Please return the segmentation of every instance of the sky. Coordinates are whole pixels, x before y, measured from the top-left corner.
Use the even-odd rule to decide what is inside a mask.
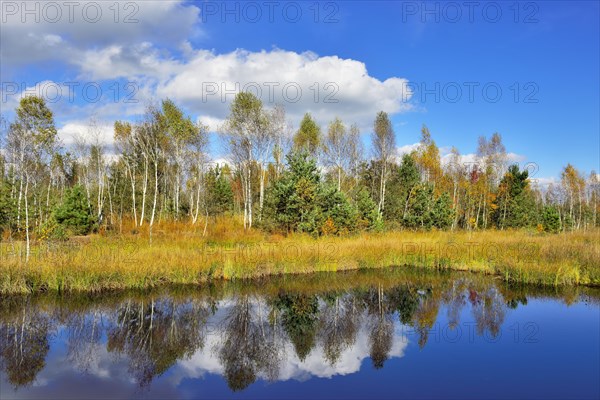
[[[445,156],[453,145],[470,161],[477,149],[478,137],[500,133],[512,161],[526,167],[541,184],[560,179],[561,169],[569,162],[586,174],[600,170],[600,1],[506,1],[488,2],[354,1],[190,2],[186,1],[92,2],[40,2],[2,1],[0,33],[0,113],[9,122],[21,96],[31,93],[44,95],[54,113],[61,140],[68,148],[78,136],[92,136],[89,123],[93,117],[99,126],[98,138],[110,148],[114,120],[139,121],[146,105],[170,97],[195,120],[207,124],[214,132],[227,116],[229,103],[238,89],[256,93],[267,106],[282,104],[294,131],[304,113],[309,111],[323,128],[337,116],[347,124],[357,123],[367,146],[376,113],[382,110],[391,115],[399,153],[414,149],[424,123]],[[210,149],[213,158],[225,157],[216,133],[212,133]]]

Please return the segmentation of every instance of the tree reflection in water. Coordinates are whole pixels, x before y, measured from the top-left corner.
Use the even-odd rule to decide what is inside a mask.
[[[269,323],[265,305],[261,298],[252,302],[249,295],[243,295],[236,298],[235,303],[224,320],[224,339],[219,352],[219,357],[224,367],[224,376],[230,388],[235,391],[244,389],[255,381],[259,372],[263,372],[271,380],[276,380],[278,376],[279,366],[282,355],[280,343],[277,338],[278,332],[273,323]]]
[[[355,343],[357,334],[360,324],[361,308],[356,297],[342,292],[336,292],[323,296],[323,305],[319,314],[318,331],[318,338],[322,343],[326,360],[331,366],[336,365],[343,351],[349,348]]]
[[[274,306],[281,315],[281,322],[284,329],[293,345],[299,360],[304,361],[315,345],[315,338],[318,325],[319,304],[317,296],[309,296],[301,294],[280,294],[274,301]]]
[[[195,300],[191,300],[176,304],[172,299],[165,298],[159,299],[152,298],[148,301],[128,301],[115,310],[112,316],[110,325],[107,331],[107,351],[127,355],[129,360],[129,370],[140,386],[146,386],[157,376],[161,375],[179,360],[191,357],[197,350],[203,348],[205,333],[205,322],[212,310],[206,302]]]
[[[400,275],[394,280],[383,275],[367,275],[362,284],[351,277],[329,290],[326,282],[313,281],[305,288],[266,287],[234,289],[234,294],[226,287],[196,292],[122,295],[118,297],[94,298],[79,302],[68,298],[13,298],[0,300],[0,366],[8,382],[16,388],[31,385],[44,368],[50,347],[57,340],[65,341],[65,357],[71,367],[90,374],[97,366],[100,355],[111,353],[127,361],[129,373],[140,387],[146,387],[178,363],[203,354],[217,361],[222,374],[231,390],[243,390],[259,379],[271,381],[290,378],[289,362],[300,365],[320,359],[320,363],[331,368],[344,367],[343,355],[354,348],[363,336],[374,369],[383,368],[399,336],[395,327],[401,325],[413,327],[419,347],[424,347],[441,309],[445,309],[449,329],[456,329],[462,316],[473,316],[477,335],[498,336],[508,310],[526,302],[528,296],[549,296],[541,289],[505,286],[492,279],[465,275],[453,279],[438,275],[413,278]],[[574,302],[578,293],[564,292],[565,302]],[[205,346],[211,336],[211,346]]]
[[[20,309],[13,316],[9,321],[3,321],[0,325],[0,368],[6,372],[8,381],[15,387],[27,386],[33,383],[38,373],[44,368],[46,356],[50,348],[49,337],[52,327],[52,321],[46,313],[31,308],[29,301],[25,300],[18,305]]]

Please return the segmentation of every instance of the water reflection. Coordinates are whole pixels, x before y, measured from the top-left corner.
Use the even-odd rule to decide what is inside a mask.
[[[0,364],[5,380],[18,391],[33,385],[43,385],[53,379],[51,370],[43,380],[35,379],[41,371],[59,365],[71,375],[78,374],[123,380],[126,387],[150,388],[158,377],[169,375],[169,381],[176,387],[183,379],[220,374],[232,391],[242,391],[257,381],[308,380],[311,376],[328,377],[357,372],[367,357],[374,369],[383,369],[391,358],[402,357],[410,339],[406,333],[409,327],[420,349],[425,347],[443,308],[449,331],[459,328],[462,319],[469,318],[474,324],[476,335],[494,338],[499,334],[508,312],[528,304],[528,298],[551,297],[570,304],[584,296],[589,301],[597,302],[597,292],[586,289],[571,289],[561,292],[551,289],[507,286],[491,278],[464,274],[416,273],[401,269],[393,272],[375,271],[319,276],[282,278],[254,284],[222,284],[211,287],[142,293],[125,293],[107,296],[35,297],[6,298],[0,302]],[[49,358],[51,347],[57,351]]]
[[[50,347],[50,341],[53,322],[48,314],[28,307],[28,302],[24,302],[19,310],[7,322],[3,321],[0,327],[1,358],[0,365],[2,370],[6,372],[8,380],[16,387],[28,385],[32,383],[37,375],[45,367],[45,359]]]

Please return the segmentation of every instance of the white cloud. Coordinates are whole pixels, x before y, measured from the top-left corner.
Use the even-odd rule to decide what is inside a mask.
[[[81,54],[88,49],[108,47],[116,44],[127,47],[146,41],[165,46],[175,45],[184,46],[185,41],[199,32],[199,8],[183,1],[138,1],[134,2],[70,2],[54,2],[49,6],[43,2],[31,2],[27,4],[20,2],[3,2],[2,7],[2,22],[0,26],[2,45],[0,52],[4,68],[25,66],[33,62],[48,60],[70,62],[81,60]]]
[[[282,381],[293,380],[304,381],[313,377],[324,378],[330,378],[337,375],[348,375],[359,371],[365,359],[370,358],[370,348],[368,326],[363,320],[355,341],[352,345],[342,351],[337,361],[334,365],[329,364],[320,340],[303,361],[299,359],[292,343],[288,340],[281,344],[283,356],[279,368],[277,380]],[[224,367],[217,356],[223,345],[225,334],[221,323],[216,323],[212,326],[220,327],[208,335],[203,349],[199,350],[188,359],[179,360],[172,373],[171,382],[176,385],[182,380],[188,378],[199,378],[209,374],[223,375]],[[404,356],[405,349],[408,344],[408,339],[402,332],[402,326],[395,322],[392,342],[392,346],[388,354],[389,358],[399,358]],[[220,320],[225,316],[227,307],[222,303],[219,307],[219,311],[214,320]],[[263,379],[268,379],[263,375],[258,376]]]
[[[91,143],[97,143],[104,146],[111,146],[113,142],[114,129],[112,125],[106,122],[99,122],[93,129],[90,125],[89,121],[69,121],[57,130],[59,138],[64,145],[71,146],[75,144],[80,137]]]
[[[337,116],[348,124],[357,123],[363,131],[371,129],[373,118],[379,110],[393,114],[410,110],[411,106],[408,101],[412,94],[407,86],[408,81],[402,78],[392,77],[382,81],[369,75],[364,62],[332,56],[320,57],[311,52],[301,53],[279,50],[252,52],[238,50],[224,55],[205,50],[194,51],[185,61],[162,57],[159,51],[146,42],[132,49],[126,49],[116,45],[97,50],[88,50],[78,63],[83,74],[98,79],[125,79],[136,82],[139,112],[140,104],[152,99],[170,98],[187,108],[192,115],[199,115],[198,119],[214,131],[222,124],[229,111],[229,105],[236,92],[244,88],[257,94],[266,105],[283,104],[292,126],[297,126],[304,113],[309,111],[320,125],[325,129],[327,123]]]
[[[414,151],[418,150],[419,146],[420,148],[420,143],[416,143],[404,145],[397,147],[396,152],[398,161],[401,161],[403,155],[412,153]]]
[[[533,163],[525,163],[526,159],[526,156],[510,152],[512,153],[507,153],[507,159],[506,168],[512,164],[518,164],[521,169],[527,168],[530,172],[530,174],[538,171],[532,168],[538,166]],[[459,165],[468,168],[481,163],[476,153],[468,153],[466,154],[460,154],[459,159]],[[397,162],[401,162],[402,156],[405,154],[409,154],[419,149],[421,143],[417,142],[417,143],[403,145],[396,147],[396,158]],[[453,161],[450,147],[439,147],[440,155],[440,161],[443,166],[447,166]]]
[[[227,117],[229,104],[237,91],[246,89],[256,94],[268,105],[283,104],[290,119],[297,124],[305,112],[311,112],[319,124],[324,125],[337,116],[349,123],[357,123],[363,127],[370,127],[376,112],[382,110],[392,114],[409,110],[411,105],[407,102],[412,94],[407,86],[408,81],[402,78],[392,77],[382,81],[369,75],[364,62],[332,56],[320,57],[310,52],[300,53],[275,49],[271,51],[251,52],[240,50],[224,54],[216,54],[212,51],[198,50],[184,62],[176,63],[171,60],[147,62],[153,65],[157,72],[155,76],[159,82],[156,92],[158,98],[171,97],[215,121]]]
[[[266,105],[283,104],[292,125],[297,126],[304,113],[309,111],[323,128],[337,115],[348,124],[357,123],[363,131],[370,130],[376,113],[383,110],[391,114],[412,110],[409,101],[412,95],[406,79],[399,77],[378,78],[370,75],[365,64],[358,60],[341,58],[335,55],[318,55],[309,51],[299,53],[277,49],[252,52],[241,49],[221,54],[205,49],[194,49],[189,41],[200,34],[199,8],[185,1],[118,2],[120,13],[116,16],[113,2],[84,2],[75,7],[72,17],[64,3],[56,2],[62,13],[58,22],[49,22],[47,13],[54,17],[54,10],[43,11],[45,4],[38,2],[40,22],[36,23],[34,15],[28,15],[24,24],[21,19],[23,4],[15,3],[19,10],[3,14],[1,55],[5,74],[17,73],[21,67],[47,62],[68,64],[64,74],[66,81],[79,83],[73,101],[51,104],[59,121],[84,120],[94,113],[104,119],[129,119],[141,113],[146,102],[169,97],[186,108],[195,118],[199,118],[214,131],[226,117],[235,91],[245,89],[257,92]],[[80,88],[94,81],[104,82],[108,86],[114,81],[120,83],[122,101],[124,94],[123,81],[134,82],[137,104],[126,104],[103,97],[100,102],[86,105]],[[95,17],[97,3],[102,8],[99,22],[90,22],[90,17]],[[135,23],[125,23],[124,18],[132,12]],[[11,110],[17,105],[4,102],[3,108]],[[93,4],[87,13],[87,21],[82,13],[85,8]]]
[[[536,181],[535,182],[540,188],[545,189],[550,185],[554,185],[555,186],[560,184],[560,180],[554,177],[535,177],[537,178],[532,178]]]
[[[211,132],[216,132],[222,126],[226,119],[222,118],[217,118],[205,115],[204,116],[200,116],[197,121],[198,122],[204,125],[206,125]]]
[[[507,154],[507,161],[510,163],[519,163],[524,161],[527,159],[524,155],[520,155],[515,153],[510,152],[508,153]]]

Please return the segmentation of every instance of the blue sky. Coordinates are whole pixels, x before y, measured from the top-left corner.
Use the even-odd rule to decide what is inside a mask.
[[[23,87],[32,87],[41,81],[50,95],[56,94],[56,86],[64,90],[52,105],[64,142],[75,133],[87,135],[86,124],[92,114],[105,126],[104,141],[110,143],[110,125],[115,118],[136,120],[146,102],[170,96],[190,114],[215,128],[225,117],[230,94],[221,102],[222,89],[235,89],[234,83],[260,85],[263,101],[267,102],[270,81],[276,101],[285,105],[291,124],[296,128],[303,111],[311,111],[323,126],[337,115],[349,124],[355,122],[361,127],[366,143],[374,115],[380,108],[391,113],[399,147],[406,149],[418,141],[422,124],[427,124],[438,145],[445,151],[454,144],[464,155],[475,153],[478,136],[499,132],[516,162],[534,162],[539,165],[538,179],[559,178],[561,169],[568,161],[587,174],[599,170],[600,134],[600,10],[598,1],[480,2],[471,9],[463,2],[277,2],[273,3],[171,2],[140,2],[134,7],[120,2],[118,16],[111,2],[102,3],[102,17],[94,23],[95,9],[74,9],[72,22],[63,6],[61,19],[50,9],[37,9],[39,21],[3,4],[1,36],[2,114],[10,119]],[[303,90],[298,102],[284,97],[282,88]],[[103,92],[97,101],[90,100],[98,86]],[[219,157],[220,147],[213,139],[211,150]],[[66,82],[77,82],[69,97]],[[325,103],[328,92],[337,103]],[[126,103],[128,94],[138,103]],[[81,88],[88,85],[87,100]],[[206,94],[217,87],[217,94]]]

